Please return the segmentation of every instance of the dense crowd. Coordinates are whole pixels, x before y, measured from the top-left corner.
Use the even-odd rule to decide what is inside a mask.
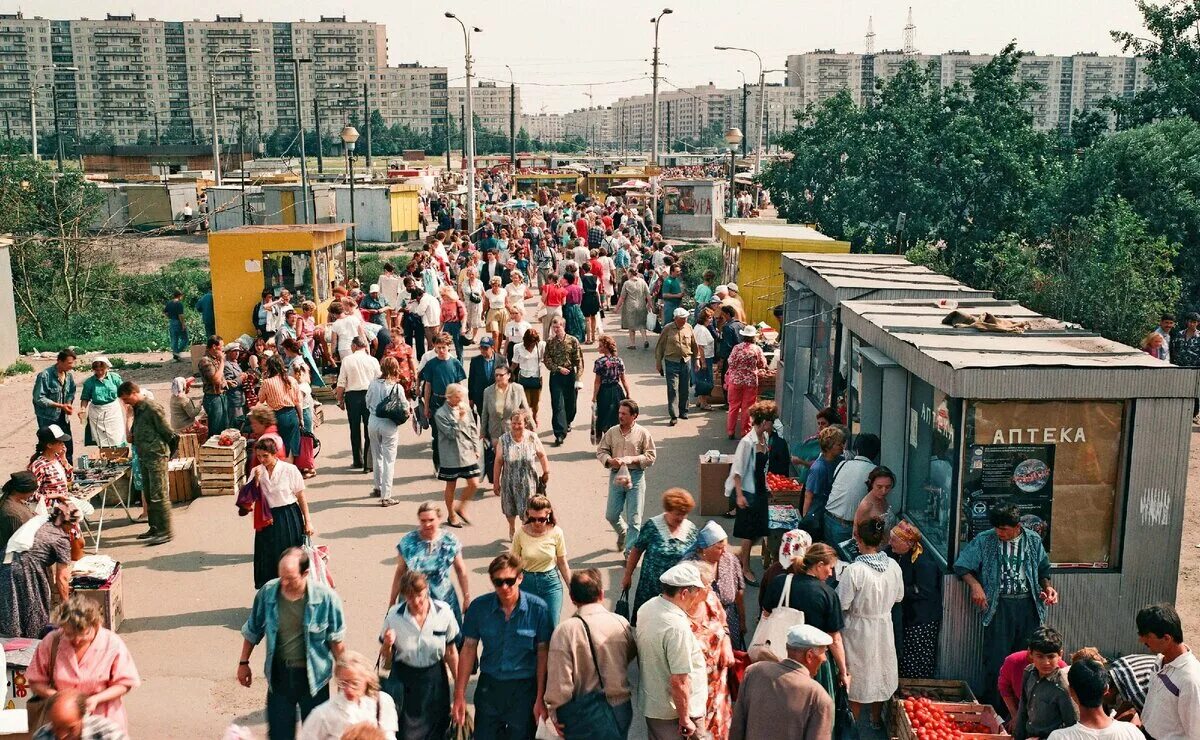
[[[65,589],[77,508],[65,493],[72,474],[71,415],[83,415],[91,440],[132,446],[151,527],[142,535],[152,546],[172,539],[164,474],[177,432],[237,430],[249,439],[249,478],[238,502],[254,519],[254,598],[236,670],[239,684],[254,685],[253,655],[260,645],[271,738],[441,738],[470,726],[476,738],[624,738],[637,720],[652,738],[823,738],[848,736],[860,721],[878,728],[901,679],[937,676],[943,603],[942,574],[917,529],[887,505],[895,474],[878,464],[880,439],[868,433],[850,439],[835,408],[819,412],[817,436],[794,445],[782,437],[775,402],[757,397],[769,364],[735,283],[716,285],[713,271],[685,286],[679,256],[663,238],[650,211],[617,198],[540,199],[509,208],[507,175],[480,177],[482,228],[472,236],[462,230],[461,206],[450,197],[429,199],[436,230],[405,265],[387,264],[375,284],[338,283],[324,323],[307,297],[266,290],[252,312],[254,335],[217,337],[208,303],[199,307],[209,335],[199,367],[200,403],[190,397],[191,378],[177,377],[167,409],[98,357],[75,409],[74,354],[67,350],[34,383],[39,443],[28,470],[14,473],[0,500],[0,547],[18,556],[0,568],[0,634],[44,638],[29,676],[35,693],[48,698],[49,733],[69,723],[89,723],[85,737],[124,737],[122,698],[140,679],[121,638],[99,626],[99,614]],[[1058,599],[1041,541],[1009,506],[997,506],[989,529],[968,543],[953,566],[982,615],[987,694],[1018,738],[1142,737],[1134,719],[1156,740],[1200,737],[1200,666],[1184,642],[1179,617],[1169,605],[1147,606],[1132,625],[1152,654],[1106,661],[1094,648],[1069,653],[1045,616]],[[376,657],[347,650],[342,603],[324,573],[304,487],[316,474],[313,390],[334,377],[336,403],[348,416],[352,468],[371,473],[370,495],[391,508],[399,436],[429,432],[430,458],[444,498],[418,507],[415,527],[400,539]],[[673,486],[647,511],[647,477],[661,458],[626,377],[624,352],[651,352],[666,389],[668,424],[726,404],[725,434],[738,442],[725,486],[732,525],[692,523],[693,495]],[[575,432],[581,392],[591,408],[589,438],[608,477],[606,515],[624,562],[618,593],[606,594],[602,572],[572,567],[541,430],[557,445]],[[476,491],[491,487],[509,524],[505,550],[486,566],[492,590],[472,596],[457,529],[470,525]],[[789,476],[804,470],[798,523],[775,544],[770,520],[771,476]],[[594,347],[593,383],[584,387],[584,347]],[[171,326],[184,320],[177,295],[164,311]],[[467,689],[474,675],[473,713],[467,709]],[[51,614],[52,588],[65,602]]]

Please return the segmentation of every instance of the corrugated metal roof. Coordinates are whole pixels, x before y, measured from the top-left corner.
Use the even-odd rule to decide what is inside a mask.
[[[848,329],[920,377],[957,397],[994,398],[1119,398],[1196,396],[1200,372],[1165,363],[1135,348],[1105,338],[1075,325],[1048,318],[1016,303],[981,299],[959,304],[959,310],[976,316],[987,312],[1000,319],[1028,322],[1031,326],[1022,333],[990,332],[971,327],[955,328],[941,323],[951,310],[931,299],[882,301],[847,301],[842,304],[842,321]]]
[[[808,226],[797,224],[789,224],[773,220],[769,222],[759,222],[755,219],[746,219],[721,222],[726,231],[732,235],[760,238],[788,239],[814,241],[836,241],[831,238]]]
[[[782,257],[812,271],[835,288],[840,289],[862,288],[935,289],[990,295],[987,291],[977,290],[923,266],[912,264],[903,255],[786,253]]]

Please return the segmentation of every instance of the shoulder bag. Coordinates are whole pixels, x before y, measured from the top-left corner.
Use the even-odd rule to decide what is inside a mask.
[[[26,704],[29,732],[36,733],[37,729],[48,723],[49,699],[35,694],[30,696]],[[56,681],[55,677],[58,651],[61,640],[61,631],[51,640],[48,676],[49,687],[53,690],[57,691]]]
[[[629,589],[624,589],[616,602],[613,609],[614,613],[625,618],[627,621],[631,621],[632,612],[629,599]]]
[[[599,740],[621,740],[625,735],[620,729],[611,705],[607,701],[602,673],[588,624],[580,615],[575,616],[582,624],[599,682],[599,689],[575,696],[556,710],[555,715],[564,728],[563,737],[567,740],[575,738],[595,738]]]
[[[787,634],[791,627],[805,624],[805,616],[803,612],[790,606],[790,589],[794,576],[790,572],[785,578],[781,603],[759,621],[747,652],[751,662],[766,660],[777,662],[781,661],[787,657],[786,648]]]
[[[540,390],[543,386],[543,379],[540,372],[542,364],[542,350],[539,343],[537,355],[539,373],[534,376],[526,376],[520,372],[519,364],[514,365],[516,372],[516,378],[519,385],[528,390]]]
[[[376,416],[387,419],[398,425],[405,423],[409,416],[409,410],[407,400],[402,396],[400,383],[395,383],[387,396],[378,403],[374,412]]]

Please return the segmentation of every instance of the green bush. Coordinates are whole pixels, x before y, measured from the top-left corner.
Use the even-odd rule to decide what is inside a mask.
[[[4,376],[13,376],[30,373],[34,371],[34,367],[28,362],[24,360],[17,360],[7,367],[4,372]]]

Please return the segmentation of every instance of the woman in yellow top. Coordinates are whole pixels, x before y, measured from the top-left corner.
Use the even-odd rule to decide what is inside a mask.
[[[522,585],[525,591],[541,597],[547,604],[553,626],[557,626],[563,601],[563,584],[571,581],[571,571],[566,559],[564,534],[556,524],[551,502],[546,496],[536,495],[528,500],[525,517],[526,523],[517,531],[512,544],[512,554],[521,561],[523,573]]]

